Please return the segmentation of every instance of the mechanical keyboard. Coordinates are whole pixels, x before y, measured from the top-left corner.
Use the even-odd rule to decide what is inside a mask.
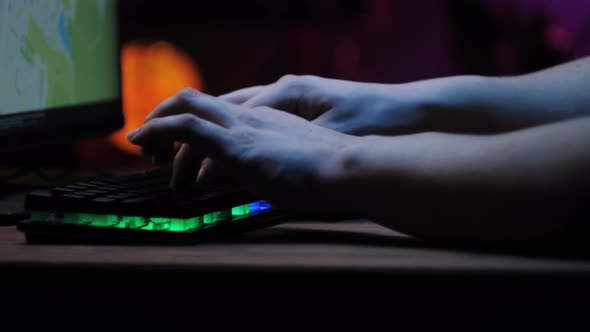
[[[192,184],[181,192],[174,192],[169,187],[171,167],[124,176],[103,177],[28,193],[25,198],[25,209],[30,211],[30,218],[18,223],[17,229],[25,233],[27,242],[32,243],[90,241],[135,243],[139,242],[193,244],[233,234],[237,234],[278,223],[281,219],[278,211],[265,201],[241,188],[236,183]]]

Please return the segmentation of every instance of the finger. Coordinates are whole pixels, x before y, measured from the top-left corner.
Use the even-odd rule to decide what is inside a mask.
[[[145,147],[150,147],[163,141],[176,141],[200,146],[204,149],[204,153],[208,155],[224,155],[228,153],[232,147],[227,129],[191,114],[180,114],[159,118],[155,118],[129,134],[129,139],[131,143]]]
[[[316,118],[310,121],[316,125],[336,131],[347,134],[352,135],[363,135],[363,133],[360,129],[367,126],[363,123],[359,123],[355,121],[351,121],[347,118],[338,114],[343,114],[343,112],[334,111],[336,112],[327,112],[322,114]]]
[[[313,123],[320,126],[332,129],[332,127],[334,123],[343,122],[344,119],[334,119],[335,115],[334,114],[338,115],[338,112],[326,112],[317,117],[311,121]]]
[[[297,105],[301,96],[301,91],[297,88],[283,88],[280,86],[273,88],[269,88],[254,96],[240,105],[246,108],[252,108],[264,106],[280,110],[287,112],[294,113],[297,111]]]
[[[195,182],[202,161],[205,157],[205,154],[199,151],[198,147],[184,143],[179,150],[174,159],[172,176],[170,184],[173,190],[177,191],[187,187],[190,184]]]
[[[157,146],[159,147],[154,147],[150,148],[142,147],[141,149],[141,153],[143,156],[150,157],[152,164],[157,166],[165,164],[169,162],[172,158],[173,152],[168,152],[173,150],[171,147]]]
[[[241,104],[247,108],[252,108],[262,106],[266,106],[274,108],[279,108],[278,105],[285,104],[285,100],[287,96],[281,92],[278,92],[270,90],[267,90],[263,92],[254,96]]]
[[[219,162],[209,158],[207,158],[202,161],[200,169],[197,176],[197,182],[200,183],[221,182],[225,179],[230,178],[229,173],[225,167]]]
[[[144,156],[151,157],[153,165],[159,165],[163,164],[167,162],[171,159],[174,154],[173,151],[173,142],[169,141],[161,141],[159,142],[155,142],[151,145],[141,146],[140,152]],[[135,131],[128,133],[128,139],[134,135]]]
[[[237,106],[222,99],[211,96],[193,89],[183,89],[183,90],[159,104],[146,118],[146,123],[156,118],[159,118],[186,113],[190,113],[196,115],[201,118],[227,128],[236,122],[234,113],[237,111]]]
[[[218,97],[229,102],[237,105],[241,104],[252,98],[263,91],[267,86],[253,86],[255,87],[250,87],[242,89],[237,90],[220,96]]]
[[[142,155],[147,156],[152,158],[152,163],[155,165],[160,165],[166,163],[170,161],[174,155],[174,143],[171,141],[163,141],[165,140],[159,142],[155,142],[151,145],[142,146],[141,151]]]

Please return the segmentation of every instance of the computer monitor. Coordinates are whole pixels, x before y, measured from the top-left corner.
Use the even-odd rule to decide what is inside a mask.
[[[77,139],[108,134],[123,126],[120,76],[119,5],[117,0],[44,0],[40,1],[0,0],[0,164],[11,163],[10,155],[29,155],[30,150],[47,152],[50,146],[72,145]]]

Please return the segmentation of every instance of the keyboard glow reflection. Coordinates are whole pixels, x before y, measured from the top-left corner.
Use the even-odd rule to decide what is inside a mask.
[[[189,232],[212,226],[220,223],[229,222],[235,222],[245,218],[254,216],[270,209],[271,205],[263,200],[258,201],[203,215],[191,218],[176,218],[129,216],[105,215],[82,213],[62,213],[57,215],[44,211],[31,211],[31,222],[47,222],[99,227],[110,228],[135,229],[149,231]]]

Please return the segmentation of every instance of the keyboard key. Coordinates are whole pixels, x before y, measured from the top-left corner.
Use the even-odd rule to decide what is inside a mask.
[[[51,189],[52,194],[58,194],[58,195],[75,192],[77,190],[75,189],[67,188],[63,187],[60,187]]]
[[[77,191],[73,193],[72,194],[84,197],[89,197],[96,196],[96,194],[88,192],[89,191]]]
[[[102,197],[98,197],[91,200],[94,202],[101,203],[110,203],[115,202],[118,200],[115,198]]]
[[[96,186],[106,185],[105,184],[105,183],[101,181],[90,181],[86,183],[89,185]]]
[[[121,203],[128,204],[137,204],[145,202],[145,199],[142,197],[138,197],[140,198],[134,198],[126,199],[122,201],[121,202]]]
[[[120,194],[110,196],[113,197],[117,197],[119,199],[127,199],[135,196],[131,194],[122,193]]]
[[[72,194],[64,194],[62,197],[68,198],[81,199],[85,198],[86,197],[82,195]]]
[[[103,185],[101,186],[94,187],[94,189],[99,190],[103,190],[108,192],[109,191],[117,190],[119,188],[112,186]]]
[[[86,190],[86,192],[94,194],[104,194],[108,192],[109,191],[103,190],[91,189],[87,189],[89,190]]]
[[[74,185],[68,185],[66,186],[65,187],[65,188],[77,190],[84,189],[88,188],[86,186]]]

